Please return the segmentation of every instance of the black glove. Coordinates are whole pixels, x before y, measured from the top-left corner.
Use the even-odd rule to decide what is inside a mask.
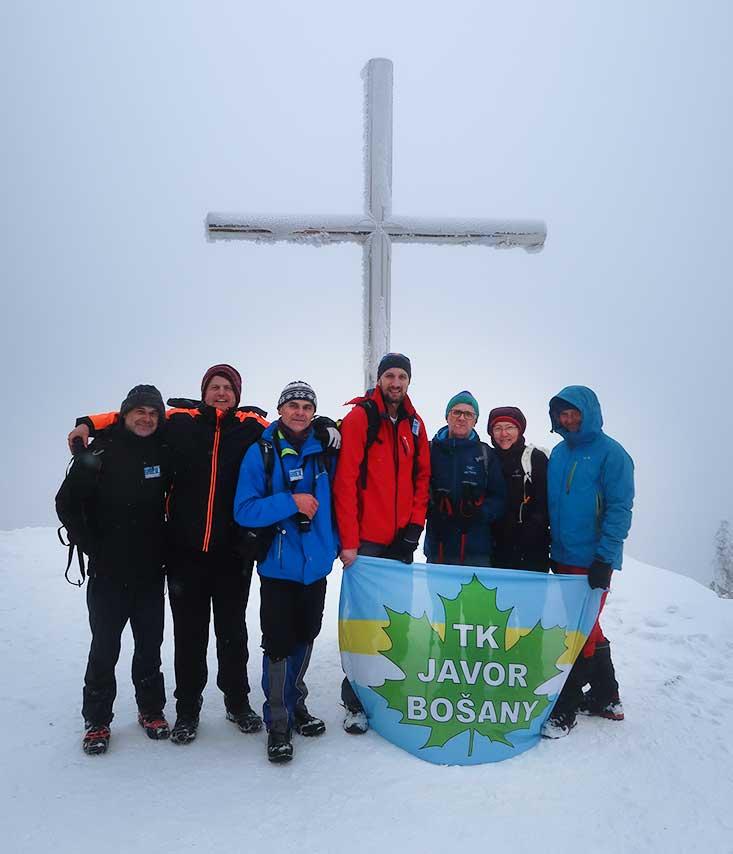
[[[480,515],[483,497],[477,484],[465,481],[462,484],[462,492],[458,515],[458,522],[461,529],[469,527]]]
[[[588,582],[591,589],[607,589],[610,585],[612,570],[611,564],[595,559],[588,570]]]
[[[335,452],[340,448],[341,440],[341,435],[334,421],[326,416],[319,416],[313,420],[313,434],[316,439],[321,442],[324,452]]]
[[[398,535],[390,546],[385,556],[391,559],[400,561],[410,565],[413,561],[413,555],[418,546],[419,539],[422,532],[422,527],[415,523],[410,523],[398,532]]]
[[[439,516],[443,519],[448,519],[453,517],[453,508],[450,496],[450,491],[447,489],[435,489],[431,490],[430,503],[431,514],[434,516]]]

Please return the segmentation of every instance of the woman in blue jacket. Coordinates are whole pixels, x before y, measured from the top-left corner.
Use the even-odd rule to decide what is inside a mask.
[[[285,387],[278,402],[279,419],[266,429],[259,443],[249,449],[242,463],[234,504],[234,518],[241,527],[258,530],[260,538],[269,534],[273,538],[264,559],[257,561],[261,583],[261,621],[264,655],[263,666],[264,718],[268,731],[268,758],[274,762],[289,761],[293,755],[291,728],[304,736],[316,736],[326,731],[324,722],[310,714],[304,702],[308,692],[304,680],[314,640],[320,632],[326,591],[326,580],[338,551],[338,541],[332,513],[331,490],[333,459],[325,456],[321,442],[314,437],[311,424],[317,407],[316,394],[306,382],[296,381]]]
[[[457,565],[491,566],[492,523],[503,514],[506,490],[502,471],[494,450],[480,440],[474,428],[479,414],[478,402],[470,392],[462,391],[452,397],[446,407],[447,426],[440,429],[431,443],[431,485],[424,551],[429,562]]]

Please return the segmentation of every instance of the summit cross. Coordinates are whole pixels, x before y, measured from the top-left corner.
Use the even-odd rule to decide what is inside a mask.
[[[209,213],[206,220],[208,240],[241,239],[263,242],[285,241],[321,245],[332,243],[351,242],[362,244],[364,257],[363,317],[364,333],[364,369],[365,389],[375,385],[378,362],[390,349],[391,280],[391,243],[440,243],[502,247],[521,247],[528,251],[541,251],[546,237],[546,225],[540,221],[505,221],[491,219],[431,218],[396,216],[392,213],[393,84],[393,62],[383,58],[370,59],[362,72],[365,85],[365,138],[364,155],[365,177],[365,209],[362,215],[283,215]]]

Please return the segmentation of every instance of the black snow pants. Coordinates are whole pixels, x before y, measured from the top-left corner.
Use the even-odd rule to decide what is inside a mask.
[[[87,601],[92,639],[84,681],[82,714],[86,722],[95,725],[108,725],[113,717],[113,705],[116,694],[115,668],[120,654],[122,633],[129,619],[134,640],[134,652],[132,662],[132,678],[138,710],[144,714],[154,714],[162,712],[165,705],[165,693],[160,654],[164,625],[164,583],[162,577],[158,579],[125,583],[111,578],[90,576],[87,587]]]
[[[247,673],[248,654],[245,615],[252,574],[252,562],[246,563],[234,554],[229,554],[176,551],[168,560],[169,597],[173,619],[175,646],[174,656],[176,683],[176,709],[179,716],[198,717],[202,695],[208,679],[207,653],[212,609],[218,665],[217,685],[223,693],[226,709],[236,714],[247,700],[250,689]]]

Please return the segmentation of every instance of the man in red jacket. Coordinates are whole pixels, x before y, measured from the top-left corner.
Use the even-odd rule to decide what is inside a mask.
[[[430,479],[430,454],[424,423],[415,410],[407,394],[411,378],[411,362],[404,354],[389,353],[379,363],[376,388],[350,401],[355,406],[343,420],[341,452],[334,484],[334,501],[341,544],[340,557],[346,570],[356,559],[357,554],[395,559],[410,564],[425,523]],[[366,713],[346,677],[342,684],[342,700],[346,709],[344,729],[351,734],[361,734],[369,728]]]

